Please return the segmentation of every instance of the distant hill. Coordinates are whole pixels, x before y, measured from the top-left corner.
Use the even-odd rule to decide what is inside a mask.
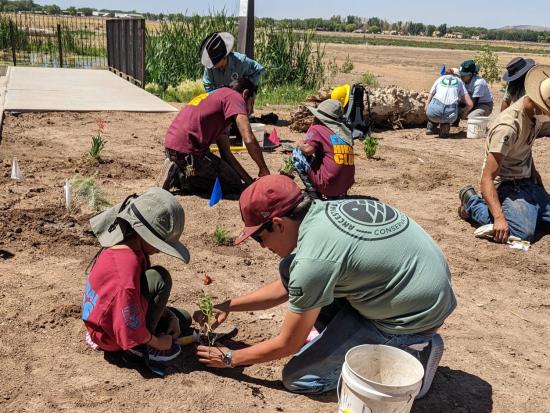
[[[522,25],[519,25],[515,26],[505,26],[500,29],[501,30],[526,30],[543,32],[550,31],[550,27],[540,26]]]

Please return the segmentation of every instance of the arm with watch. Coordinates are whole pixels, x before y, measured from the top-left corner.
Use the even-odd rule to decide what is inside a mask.
[[[244,366],[276,360],[296,353],[303,345],[317,318],[320,308],[316,308],[299,314],[297,313],[287,312],[279,335],[273,338],[244,349],[234,350],[224,347],[197,346],[197,356],[199,361],[209,367],[220,368]],[[255,311],[269,309],[281,304],[288,300],[288,293],[280,280],[263,287],[253,293],[226,301],[216,306],[214,312],[216,319],[214,328],[226,319],[230,312],[241,311]],[[203,321],[199,311],[194,316],[199,323]]]

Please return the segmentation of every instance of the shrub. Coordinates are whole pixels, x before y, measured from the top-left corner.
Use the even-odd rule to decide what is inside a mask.
[[[342,73],[351,73],[354,68],[354,65],[348,53],[346,60],[345,60],[340,69]]]
[[[379,142],[379,139],[373,136],[367,136],[363,143],[363,148],[366,156],[369,160],[375,156],[378,146]]]
[[[487,82],[492,83],[500,80],[501,76],[501,69],[498,62],[498,57],[495,52],[491,51],[487,45],[483,51],[477,53],[474,58],[475,62],[479,65],[480,69],[480,74]]]
[[[372,73],[367,71],[362,76],[360,80],[360,83],[366,86],[374,87],[379,87],[379,83],[377,78],[375,74]]]
[[[179,102],[189,102],[193,98],[198,95],[205,93],[205,92],[202,80],[183,80],[177,87],[169,86],[162,94],[163,99],[168,101]]]
[[[94,177],[88,176],[77,175],[71,176],[70,182],[75,191],[76,196],[82,201],[86,203],[93,211],[99,212],[111,206],[110,202],[106,198],[103,192],[99,187]]]

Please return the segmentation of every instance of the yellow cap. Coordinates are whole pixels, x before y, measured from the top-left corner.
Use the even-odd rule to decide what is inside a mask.
[[[332,91],[331,95],[331,99],[337,100],[341,102],[342,106],[345,107],[348,103],[350,98],[350,94],[351,88],[349,84],[343,84],[345,85],[336,86]]]

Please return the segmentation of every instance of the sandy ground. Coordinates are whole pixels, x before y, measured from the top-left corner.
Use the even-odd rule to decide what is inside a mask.
[[[429,90],[437,77],[441,66],[445,64],[447,68],[458,67],[464,60],[471,59],[475,56],[476,52],[472,51],[422,48],[393,47],[383,46],[327,44],[326,49],[326,57],[335,58],[337,64],[342,65],[348,55],[354,64],[354,68],[350,74],[341,74],[336,77],[335,82],[351,82],[358,81],[363,73],[367,71],[374,73],[382,86],[395,85],[414,90]],[[539,64],[550,64],[550,56],[546,55],[526,54],[522,57],[533,59]],[[510,53],[498,52],[499,64],[503,69],[512,58],[518,56]],[[503,86],[499,83],[494,83],[493,92],[498,93]]]
[[[105,113],[107,143],[103,157],[109,162],[93,166],[84,157],[96,127],[97,114],[46,113],[7,115],[0,150],[0,249],[14,253],[12,258],[0,258],[0,411],[81,412],[93,411],[308,412],[336,412],[337,406],[335,393],[315,398],[286,393],[279,380],[284,360],[235,370],[213,371],[202,368],[194,359],[192,347],[187,347],[171,368],[172,374],[163,380],[145,378],[136,370],[117,367],[86,346],[80,314],[85,269],[98,248],[86,222],[91,213],[85,208],[67,215],[63,206],[63,181],[75,173],[94,174],[111,201],[116,202],[133,192],[141,192],[154,183],[162,162],[162,137],[174,114],[145,114]],[[442,140],[425,136],[421,129],[377,133],[382,139],[376,159],[357,158],[356,184],[351,193],[375,196],[409,214],[438,241],[448,258],[459,305],[441,331],[447,347],[428,397],[415,403],[413,412],[550,412],[550,363],[548,345],[550,338],[550,237],[542,236],[527,253],[473,238],[473,227],[457,218],[458,190],[467,183],[477,184],[485,142],[467,139],[455,129],[455,139]],[[177,196],[186,211],[186,227],[182,239],[191,249],[192,262],[187,266],[165,256],[154,257],[154,262],[168,267],[175,282],[170,304],[192,310],[202,288],[220,300],[252,290],[277,278],[277,258],[251,241],[239,247],[215,247],[212,237],[216,225],[221,225],[237,236],[241,227],[237,201],[225,200],[211,210],[204,199],[192,196]],[[280,328],[285,306],[267,311],[231,315],[240,332],[228,346],[248,344],[272,337]],[[550,150],[550,140],[542,139],[535,144],[535,158],[546,185],[550,187],[550,165],[545,161]],[[27,179],[19,184],[9,179],[11,157],[17,156]],[[272,172],[280,167],[283,156],[279,151],[265,155]],[[277,132],[291,142],[300,137],[281,125]],[[256,170],[246,153],[236,155],[252,174]],[[206,270],[215,281],[205,288],[201,276]],[[288,112],[281,111],[282,120],[288,119]],[[356,144],[356,153],[361,154],[360,143]]]

